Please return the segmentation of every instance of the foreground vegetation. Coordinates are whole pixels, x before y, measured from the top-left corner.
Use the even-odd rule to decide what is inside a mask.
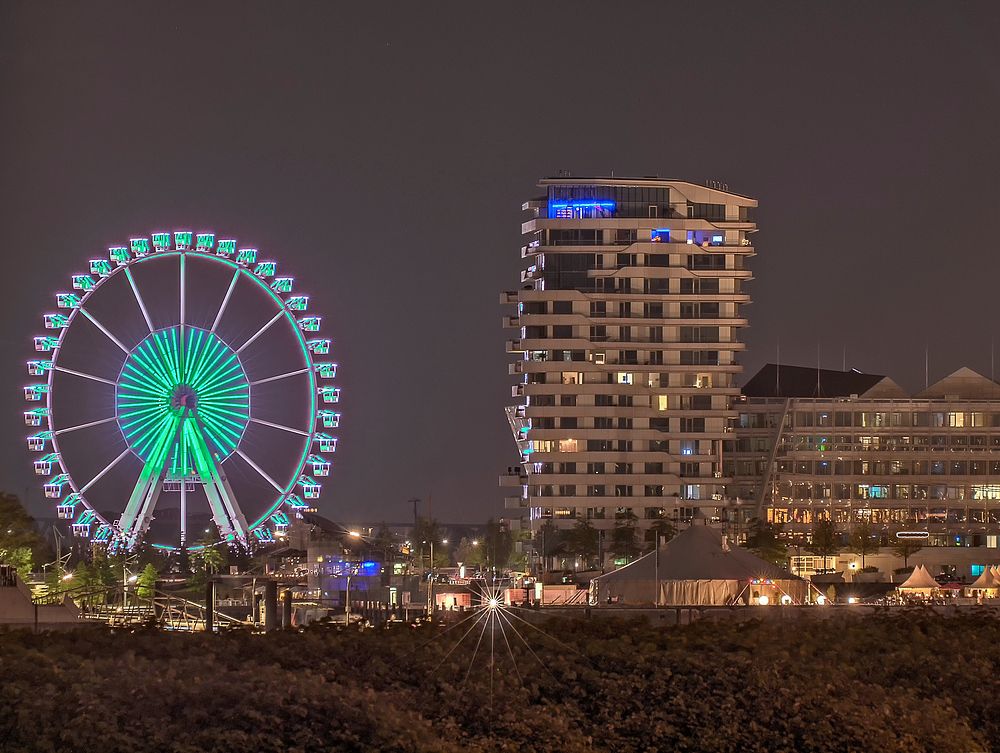
[[[524,627],[521,634],[546,662],[544,670],[521,641],[510,635],[515,667],[499,634],[491,700],[488,652],[470,665],[474,643],[468,638],[446,659],[463,628],[440,635],[440,628],[355,632],[320,628],[261,636],[234,634],[218,636],[84,630],[37,635],[22,631],[0,634],[0,751],[435,751],[811,751],[1000,751],[1000,622],[988,615],[949,618],[913,614],[893,617],[846,618],[800,623],[697,624],[681,629],[665,629],[630,620],[553,621],[544,628],[566,645]]]

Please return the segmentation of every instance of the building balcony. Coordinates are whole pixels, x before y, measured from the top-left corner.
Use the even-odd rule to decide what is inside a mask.
[[[518,291],[503,291],[500,296],[500,301],[501,305],[507,305],[514,304],[518,303]]]
[[[504,487],[509,487],[521,485],[528,483],[528,474],[519,466],[509,467],[506,472],[502,473],[499,477],[499,486]]]

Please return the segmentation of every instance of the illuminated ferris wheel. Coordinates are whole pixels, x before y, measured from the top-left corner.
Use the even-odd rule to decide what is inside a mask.
[[[320,477],[329,476],[337,439],[325,431],[339,426],[336,364],[329,362],[330,340],[319,336],[321,317],[309,312],[309,296],[293,292],[294,278],[278,275],[275,261],[258,261],[258,251],[206,233],[179,232],[132,238],[128,246],[111,247],[107,259],[91,259],[89,273],[72,275],[72,292],[56,293],[57,312],[44,315],[45,334],[34,338],[34,350],[46,355],[28,362],[28,375],[43,378],[25,387],[25,424],[39,430],[27,439],[36,474],[45,477],[44,494],[57,502],[58,518],[72,521],[73,534],[108,544],[112,550],[133,548],[144,539],[161,549],[196,548],[219,542],[245,546],[284,534],[290,516],[320,496]]]

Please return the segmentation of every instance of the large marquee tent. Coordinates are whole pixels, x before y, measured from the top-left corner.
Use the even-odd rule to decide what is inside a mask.
[[[810,586],[806,581],[736,545],[732,544],[718,531],[706,525],[694,524],[654,551],[615,571],[595,578],[591,583],[591,602],[597,604],[610,603],[672,605],[705,605],[801,603],[807,602]]]

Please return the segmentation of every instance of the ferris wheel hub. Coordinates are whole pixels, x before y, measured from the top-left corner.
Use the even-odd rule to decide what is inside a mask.
[[[187,410],[194,411],[197,406],[197,393],[192,387],[186,384],[180,384],[175,387],[171,399],[171,405],[175,410],[182,411]]]

